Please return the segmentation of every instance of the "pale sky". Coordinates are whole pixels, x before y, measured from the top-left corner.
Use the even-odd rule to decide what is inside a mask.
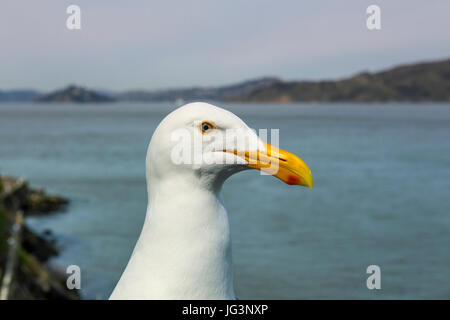
[[[450,0],[348,0],[344,1],[328,0],[313,1],[287,0],[166,0],[153,1],[135,0],[41,0],[37,1],[13,0],[0,0],[0,89],[29,88],[52,90],[72,83],[95,88],[122,90],[137,88],[150,89],[179,87],[224,85],[263,76],[277,76],[287,80],[313,80],[348,76],[364,70],[376,71],[399,64],[439,59],[450,57]],[[81,7],[81,30],[70,31],[66,27],[66,7],[75,3]],[[366,26],[366,9],[372,3],[381,7],[381,30],[369,31]]]

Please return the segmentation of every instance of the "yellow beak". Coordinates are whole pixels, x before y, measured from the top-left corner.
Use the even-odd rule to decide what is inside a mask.
[[[295,155],[279,148],[266,144],[266,152],[256,151],[247,151],[243,152],[237,151],[232,152],[249,162],[247,166],[270,174],[278,178],[289,185],[298,185],[313,188],[313,178],[310,169],[304,161]]]

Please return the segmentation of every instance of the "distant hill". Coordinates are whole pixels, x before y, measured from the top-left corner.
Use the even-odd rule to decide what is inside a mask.
[[[39,92],[38,92],[34,90],[21,89],[18,89],[14,90],[10,90],[4,91],[0,90],[0,102],[24,102],[31,101],[39,95]]]
[[[150,102],[155,101],[181,101],[186,102],[203,100],[210,101],[261,102],[387,102],[391,101],[408,102],[445,101],[450,102],[450,59],[441,61],[422,63],[401,66],[380,72],[373,73],[365,72],[340,80],[312,81],[285,81],[272,77],[262,78],[219,87],[198,87],[162,90],[131,90],[120,93],[115,93],[104,90],[89,90],[85,88],[74,86],[43,95],[33,90],[22,90],[0,91],[0,102],[21,101],[90,103],[109,102],[117,100]]]
[[[242,82],[237,84],[219,87],[214,87],[206,88],[198,87],[182,89],[173,89],[152,91],[138,90],[129,91],[115,95],[118,100],[133,101],[171,101],[182,100],[186,101],[205,100],[210,100],[221,101],[231,99],[237,96],[244,96],[250,94],[256,90],[266,88],[281,82],[281,79],[267,77],[265,78]]]
[[[328,102],[369,102],[408,101],[412,102],[433,101],[450,101],[450,59],[442,61],[400,66],[389,70],[375,73],[362,73],[346,79],[334,81],[302,81],[280,82],[242,94],[227,99],[232,101],[253,102],[283,102],[300,101],[311,102],[315,101]]]
[[[408,101],[412,102],[431,101],[450,101],[450,59],[442,61],[415,64],[396,67],[392,69],[375,73],[364,72],[354,76],[340,80],[318,81],[283,81],[277,78],[264,78],[221,87],[207,88],[196,88],[150,91],[141,90],[129,91],[116,95],[117,100],[138,101],[169,101],[182,100],[187,101],[206,100],[248,102],[369,102]]]
[[[39,102],[50,102],[73,103],[97,103],[112,102],[116,100],[109,96],[90,90],[80,87],[71,85],[69,87],[47,94],[39,96],[33,100]]]

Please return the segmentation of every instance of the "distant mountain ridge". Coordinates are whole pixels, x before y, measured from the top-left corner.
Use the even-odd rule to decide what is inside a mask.
[[[34,101],[39,102],[50,102],[73,103],[95,103],[112,102],[116,100],[109,96],[90,90],[77,86],[71,85],[66,88],[44,95],[39,96],[34,99]]]
[[[82,87],[72,86],[43,95],[33,90],[18,90],[0,91],[0,102],[26,101],[47,102],[63,102],[90,103],[120,101],[153,102],[160,101],[181,102],[200,101],[269,102],[385,102],[393,101],[404,102],[450,102],[450,59],[440,61],[421,63],[400,66],[387,70],[373,73],[365,72],[339,80],[309,81],[284,81],[274,77],[267,77],[219,87],[199,87],[159,90],[129,90],[124,92],[116,93],[104,90],[90,90]]]
[[[374,73],[364,72],[351,77],[340,80],[318,81],[283,81],[277,78],[265,78],[244,82],[234,85],[212,88],[198,88],[152,91],[129,91],[116,95],[117,100],[140,101],[169,101],[182,100],[186,101],[207,100],[245,102],[373,102],[380,102],[397,101],[401,102],[450,101],[450,59],[440,61],[414,64],[400,66],[384,71]]]
[[[301,81],[279,82],[268,87],[257,89],[249,93],[232,97],[230,101],[251,102],[376,102],[398,101],[403,102],[450,101],[450,59],[442,61],[405,65],[384,71],[373,73],[364,72],[346,79],[334,81]]]
[[[197,87],[182,89],[171,89],[151,91],[141,90],[134,90],[125,92],[115,95],[118,100],[131,101],[170,101],[183,100],[187,101],[202,100],[210,100],[221,101],[231,99],[236,96],[246,95],[256,90],[263,89],[282,82],[280,79],[272,77],[263,78],[247,81],[236,84],[218,87]]]

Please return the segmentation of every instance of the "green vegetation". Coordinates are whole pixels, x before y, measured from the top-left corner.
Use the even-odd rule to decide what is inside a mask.
[[[0,266],[2,261],[1,256],[3,255],[6,243],[6,214],[0,203]]]
[[[2,278],[3,270],[6,259],[5,255],[7,251],[7,219],[6,212],[3,207],[2,202],[1,183],[0,185],[0,281]]]
[[[28,263],[28,262],[30,258],[29,254],[23,249],[21,248],[18,252],[18,256],[21,263],[26,263],[24,264]]]

